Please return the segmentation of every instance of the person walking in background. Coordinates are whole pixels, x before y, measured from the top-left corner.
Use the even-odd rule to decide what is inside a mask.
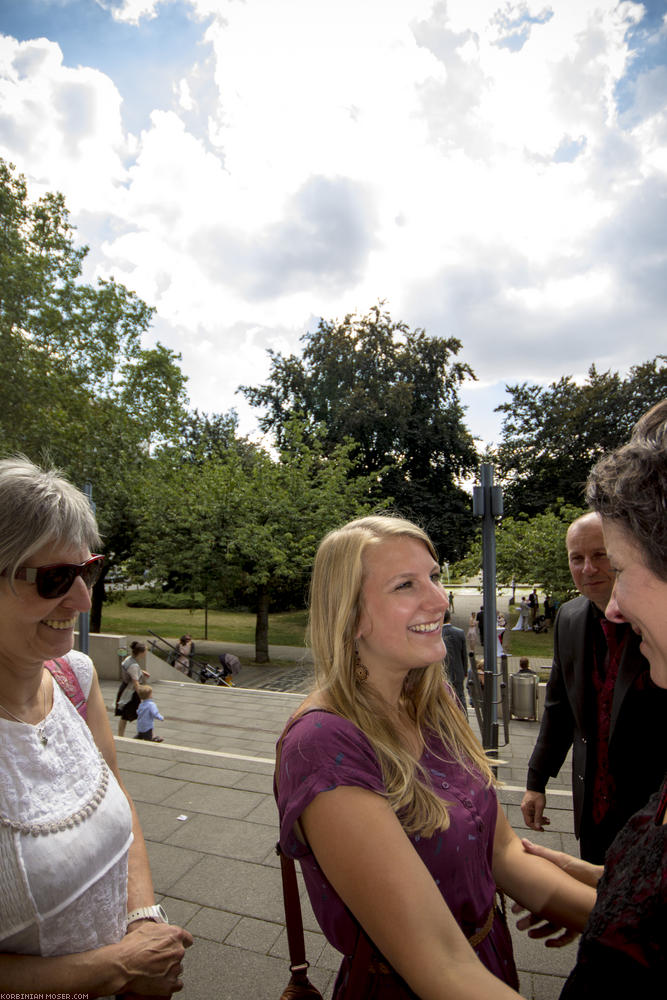
[[[121,662],[121,682],[118,689],[115,706],[115,714],[118,718],[118,736],[124,737],[127,722],[136,720],[139,703],[139,687],[151,674],[145,669],[146,647],[144,643],[136,640],[130,644],[131,653]]]
[[[218,656],[223,674],[223,679],[228,686],[233,686],[233,678],[237,676],[241,670],[241,661],[236,655],[229,652],[224,652]]]
[[[463,630],[451,624],[451,614],[449,608],[444,612],[444,622],[442,630],[442,636],[446,649],[445,668],[447,677],[455,692],[462,707],[465,708],[465,700],[464,683],[468,668],[466,638]]]
[[[507,626],[507,621],[504,615],[500,612],[498,612],[496,622],[497,644],[497,655],[501,656],[505,653],[503,642],[504,637]]]
[[[162,738],[154,736],[154,720],[165,721],[152,697],[153,691],[152,687],[148,685],[140,685],[138,691],[140,702],[137,712],[137,739],[148,741],[163,742]]]
[[[582,858],[600,865],[610,844],[622,826],[659,785],[667,767],[667,742],[664,738],[664,720],[667,714],[667,693],[655,690],[649,678],[649,664],[640,651],[640,639],[626,623],[609,622],[604,613],[614,586],[614,574],[607,555],[600,517],[594,511],[572,522],[565,538],[573,582],[582,595],[561,606],[554,627],[554,656],[538,738],[529,762],[526,789],[521,808],[527,827],[540,832],[549,821],[544,815],[548,779],[558,774],[571,746],[574,829]]]
[[[177,649],[177,654],[175,664],[176,669],[190,677],[192,674],[192,656],[194,655],[195,647],[192,637],[188,634],[184,634],[180,638]]]
[[[454,595],[452,591],[450,590],[448,594],[448,597],[450,613],[454,611]]]
[[[533,588],[533,590],[529,596],[528,600],[530,611],[530,620],[531,628],[535,622],[539,608],[539,601],[536,588]]]
[[[471,612],[466,635],[467,644],[470,651],[474,651],[478,642],[478,635],[477,620],[475,612]]]
[[[519,609],[519,616],[515,625],[512,630],[515,631],[519,631],[530,630],[529,618],[530,612],[530,606],[526,597],[525,596],[521,598]]]
[[[482,647],[484,644],[484,606],[482,605],[476,615],[476,620],[478,631],[479,640]]]

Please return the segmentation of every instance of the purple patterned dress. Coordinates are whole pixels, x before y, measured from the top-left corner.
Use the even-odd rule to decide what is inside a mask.
[[[280,844],[285,854],[299,860],[315,916],[328,941],[346,956],[353,952],[358,927],[346,907],[324,875],[311,851],[297,839],[292,828],[306,807],[319,793],[341,786],[356,786],[382,794],[385,789],[380,765],[368,739],[354,724],[330,712],[312,709],[295,722],[283,740],[277,799],[280,818]],[[434,792],[449,804],[450,828],[427,838],[412,834],[408,837],[433,877],[450,910],[468,938],[483,927],[494,901],[496,887],[492,872],[492,853],[497,814],[496,792],[452,760],[444,744],[431,733],[421,760]],[[518,982],[509,933],[503,921],[496,917],[488,935],[475,950],[482,963],[500,979],[517,989]]]

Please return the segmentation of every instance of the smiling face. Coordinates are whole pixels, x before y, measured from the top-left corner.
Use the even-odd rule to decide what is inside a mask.
[[[575,585],[579,592],[596,604],[603,612],[610,598],[614,582],[614,576],[609,563],[602,528],[600,516],[593,513],[580,518],[571,525],[566,536],[566,541],[570,571]]]
[[[0,579],[0,621],[2,625],[2,646],[0,650],[0,660],[9,662],[12,666],[33,665],[63,655],[72,649],[74,641],[73,633],[80,613],[90,609],[90,594],[81,577],[77,577],[69,591],[60,597],[49,600],[39,597],[35,583],[15,579],[13,592],[7,579]],[[38,550],[26,561],[25,566],[36,567],[58,563],[80,564],[92,555],[87,547],[72,546],[50,543]]]
[[[398,537],[373,543],[365,549],[363,557],[364,576],[361,595],[361,613],[356,633],[359,656],[374,684],[389,694],[392,689],[399,690],[407,672],[414,667],[425,667],[445,658],[445,647],[441,636],[444,614],[448,606],[446,594],[440,583],[440,568],[423,542],[410,537]]]
[[[651,679],[660,687],[667,688],[667,582],[654,574],[645,564],[642,553],[630,534],[615,522],[603,520],[604,535],[611,565],[615,574],[615,586],[606,610],[606,618],[618,622],[627,621],[642,638],[640,650],[649,662]]]

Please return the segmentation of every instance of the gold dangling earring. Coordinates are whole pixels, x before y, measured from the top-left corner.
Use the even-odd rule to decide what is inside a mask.
[[[355,662],[354,673],[356,683],[360,685],[366,681],[368,677],[368,669],[361,661],[359,655],[357,642],[355,640],[354,657]]]

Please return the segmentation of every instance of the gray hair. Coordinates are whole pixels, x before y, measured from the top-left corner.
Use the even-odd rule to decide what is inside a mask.
[[[38,550],[48,543],[87,546],[92,552],[100,548],[100,537],[96,521],[86,496],[68,481],[55,469],[45,470],[35,465],[22,455],[0,460],[0,572],[8,569],[11,582],[17,569]]]
[[[667,581],[667,401],[662,401],[644,414],[636,424],[629,442],[601,458],[589,473],[586,496],[591,507],[605,519],[613,521],[629,534],[642,553],[645,564],[660,579]]]

